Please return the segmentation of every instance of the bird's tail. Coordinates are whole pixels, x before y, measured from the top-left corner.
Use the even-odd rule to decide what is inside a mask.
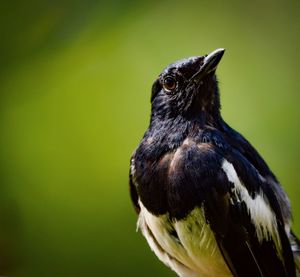
[[[296,270],[296,276],[299,277],[300,277],[300,243],[299,239],[295,236],[293,232],[290,232],[290,236],[289,238],[291,245],[292,250],[293,252],[295,264]]]

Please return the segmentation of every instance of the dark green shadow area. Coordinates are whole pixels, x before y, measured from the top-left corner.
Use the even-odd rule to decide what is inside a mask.
[[[300,134],[299,51],[300,47],[299,30],[299,1],[144,1],[37,1],[14,1],[2,1],[0,5],[0,176],[0,270],[12,276],[175,276],[154,257],[141,235],[136,233],[136,217],[130,202],[128,190],[129,158],[148,125],[150,106],[150,89],[153,81],[166,64],[183,57],[203,54],[223,46],[227,51],[218,69],[224,118],[249,139],[264,157],[290,196],[293,209],[296,233],[300,236],[300,184],[299,145]]]

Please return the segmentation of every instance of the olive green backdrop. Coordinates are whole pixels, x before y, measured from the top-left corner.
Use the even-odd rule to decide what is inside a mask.
[[[5,1],[0,3],[0,250],[0,269],[9,276],[175,276],[156,259],[140,234],[136,232],[136,216],[131,205],[128,192],[128,166],[130,155],[139,142],[149,122],[150,102],[150,90],[152,83],[163,67],[177,59],[194,55],[203,55],[221,46],[227,49],[218,69],[224,118],[250,140],[263,156],[280,180],[291,199],[294,215],[294,228],[300,236],[300,144],[300,114],[299,67],[300,39],[299,1],[170,1],[84,1],[63,0],[59,1]]]

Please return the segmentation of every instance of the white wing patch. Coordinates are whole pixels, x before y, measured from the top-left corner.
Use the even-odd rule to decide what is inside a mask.
[[[249,194],[247,189],[241,182],[232,164],[225,159],[223,160],[222,168],[226,174],[229,181],[233,183],[234,185],[233,191],[237,200],[244,201],[246,205],[253,224],[255,225],[257,237],[260,243],[264,240],[273,240],[276,246],[278,253],[280,253],[281,245],[279,237],[277,230],[277,224],[276,217],[273,212],[270,206],[268,200],[264,196],[262,191],[253,198]]]

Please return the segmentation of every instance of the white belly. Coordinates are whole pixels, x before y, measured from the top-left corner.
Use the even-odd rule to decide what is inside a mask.
[[[186,218],[178,221],[171,221],[168,214],[157,217],[148,212],[146,208],[140,203],[141,210],[138,221],[138,227],[142,232],[151,248],[155,253],[159,259],[176,272],[179,276],[186,277],[210,277],[214,276],[219,277],[232,276],[219,250],[213,233],[204,218],[203,210],[199,208],[194,209]]]

